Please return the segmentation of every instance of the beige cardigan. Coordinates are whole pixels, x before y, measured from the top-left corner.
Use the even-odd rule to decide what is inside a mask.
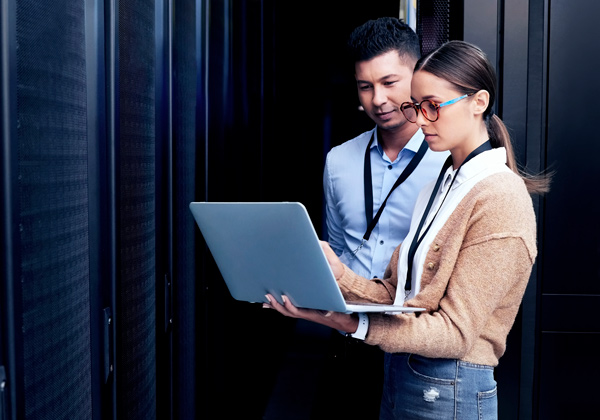
[[[421,289],[417,296],[407,301],[406,306],[423,307],[427,309],[425,313],[392,315],[370,314],[368,335],[365,340],[368,344],[377,345],[387,352],[409,352],[433,358],[451,358],[495,367],[506,349],[506,338],[515,320],[536,256],[536,221],[531,199],[521,178],[511,172],[494,174],[481,181],[466,195],[438,233],[428,252],[421,281]],[[346,300],[392,303],[396,293],[399,246],[394,252],[383,279],[369,280],[356,275],[348,267],[338,281]]]

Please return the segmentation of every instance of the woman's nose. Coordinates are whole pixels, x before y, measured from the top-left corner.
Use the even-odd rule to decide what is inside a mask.
[[[430,121],[425,118],[421,109],[416,109],[416,124],[421,127],[427,125]]]

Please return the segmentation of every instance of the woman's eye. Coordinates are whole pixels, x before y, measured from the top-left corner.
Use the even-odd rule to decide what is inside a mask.
[[[426,101],[421,105],[426,108],[427,111],[431,112],[435,112],[437,109],[437,108],[436,104],[430,101]]]

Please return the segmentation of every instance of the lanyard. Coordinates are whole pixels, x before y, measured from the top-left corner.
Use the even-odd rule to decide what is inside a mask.
[[[364,235],[360,245],[353,253],[355,255],[369,239],[370,235],[377,224],[380,217],[386,205],[388,199],[394,190],[403,182],[407,179],[417,166],[425,154],[428,148],[427,143],[423,140],[417,154],[414,156],[395,182],[382,204],[373,218],[373,202],[372,179],[371,168],[370,149],[374,139],[374,131],[365,151],[364,164],[364,185],[365,209],[367,225],[367,229]]]
[[[415,253],[418,247],[430,228],[433,222],[440,210],[457,177],[459,172],[463,165],[476,156],[481,153],[492,149],[489,139],[488,140],[470,153],[457,170],[444,197],[432,219],[421,236],[420,233],[429,212],[446,171],[452,163],[452,158],[450,155],[445,162],[441,170],[429,200],[414,236],[409,249],[408,256],[408,263],[405,287],[405,297],[408,296],[412,288],[412,271]]]

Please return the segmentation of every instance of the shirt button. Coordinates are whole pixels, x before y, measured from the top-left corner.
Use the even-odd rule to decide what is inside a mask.
[[[391,165],[392,164],[388,165],[388,169],[390,170],[394,167]]]
[[[383,239],[382,241],[381,239],[379,243],[381,244],[379,245],[381,245],[385,244],[384,243]]]
[[[429,270],[433,270],[435,267],[435,263],[431,262],[430,261],[427,265],[427,267]]]
[[[432,248],[435,252],[439,251],[440,247],[438,244],[434,244]]]

